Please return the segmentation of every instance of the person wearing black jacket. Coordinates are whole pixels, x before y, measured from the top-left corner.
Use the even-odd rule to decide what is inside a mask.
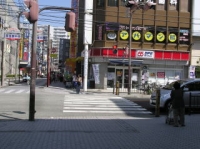
[[[180,83],[179,82],[175,82],[173,88],[174,86],[174,90],[171,91],[172,106],[174,118],[174,127],[178,127],[179,125],[178,119],[179,120],[180,118],[180,124],[182,127],[185,126],[185,105],[183,97],[183,91],[180,87]]]

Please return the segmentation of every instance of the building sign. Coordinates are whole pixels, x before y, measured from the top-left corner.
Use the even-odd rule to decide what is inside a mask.
[[[181,44],[185,44],[189,45],[189,40],[190,42],[189,37],[190,37],[189,30],[185,29],[180,29],[179,33],[180,32],[179,44],[180,43]]]
[[[145,33],[145,40],[150,41],[152,41],[153,37],[153,33],[152,33],[148,31],[148,32]]]
[[[165,40],[165,35],[162,33],[158,33],[157,36],[157,41],[162,42]]]
[[[137,31],[135,31],[134,33],[133,31],[132,38],[137,41],[141,39],[141,33]]]
[[[122,30],[120,33],[120,38],[123,40],[127,40],[129,36],[129,34],[126,30]]]
[[[154,51],[147,51],[137,50],[136,53],[136,58],[147,58],[154,59],[154,54],[155,56]]]
[[[170,42],[176,42],[177,38],[177,36],[173,33],[169,34],[169,37],[168,38]]]
[[[157,72],[157,78],[165,78],[165,72]]]
[[[115,32],[111,32],[107,33],[107,38],[113,40],[114,38],[115,40],[117,36]]]

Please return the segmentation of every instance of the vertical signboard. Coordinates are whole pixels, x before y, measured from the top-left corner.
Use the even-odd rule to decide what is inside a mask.
[[[71,58],[75,58],[76,56],[77,46],[78,30],[78,20],[79,16],[78,18],[79,12],[78,14],[79,8],[79,0],[71,0],[71,7],[74,8],[75,18],[75,26],[76,28],[74,32],[71,32],[70,48],[69,57]]]

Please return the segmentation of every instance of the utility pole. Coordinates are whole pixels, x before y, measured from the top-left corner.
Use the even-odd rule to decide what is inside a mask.
[[[4,81],[6,76],[5,75],[5,71],[6,73],[5,69],[6,71],[5,62],[5,54],[7,51],[6,35],[6,31],[8,26],[7,25],[7,11],[8,9],[7,4],[8,6],[7,0],[5,2],[6,6],[5,7],[5,21],[3,25],[3,35],[4,41],[2,43],[2,60],[1,75],[1,86],[4,86]]]
[[[93,0],[91,1],[85,0],[85,6],[84,23],[84,38],[83,36],[84,44],[84,78],[83,82],[84,81],[83,85],[84,85],[83,87],[84,91],[87,91],[88,73],[88,47],[89,49],[88,45],[91,44],[92,44],[92,19],[93,15],[92,17],[93,9]]]
[[[51,47],[50,42],[51,44],[50,37],[50,25],[48,25],[48,44],[47,57],[47,87],[49,87],[50,83],[50,45]]]

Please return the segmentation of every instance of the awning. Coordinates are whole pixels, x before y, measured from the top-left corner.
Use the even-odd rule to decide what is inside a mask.
[[[129,60],[127,59],[109,59],[109,62],[112,64],[122,64],[129,65]],[[131,65],[141,65],[143,62],[143,60],[137,60],[133,59],[135,60],[131,60]]]
[[[72,62],[81,61],[85,58],[81,57],[76,57],[78,58],[70,58],[66,59],[66,62]]]
[[[26,68],[28,64],[28,61],[20,61],[19,64],[19,68]]]

